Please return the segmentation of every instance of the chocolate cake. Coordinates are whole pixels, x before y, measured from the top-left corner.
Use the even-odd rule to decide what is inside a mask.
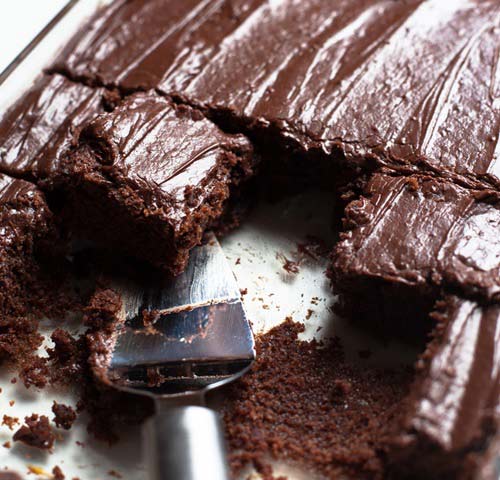
[[[167,99],[152,93],[138,93],[127,98],[112,112],[100,116],[83,128],[77,148],[66,156],[46,183],[49,190],[57,192],[63,206],[61,214],[74,232],[106,247],[144,259],[156,266],[170,270],[174,274],[183,270],[190,249],[199,243],[206,228],[214,224],[223,213],[231,190],[252,174],[255,163],[252,146],[244,136],[225,134],[197,111],[187,106],[177,106]]]
[[[17,361],[29,354],[41,344],[41,338],[37,331],[37,322],[32,316],[26,301],[37,294],[36,275],[39,269],[36,256],[41,251],[48,255],[54,250],[50,245],[57,242],[59,238],[54,218],[47,206],[44,196],[38,188],[27,182],[0,175],[0,360]]]
[[[496,191],[474,191],[440,179],[422,175],[398,176],[375,174],[365,183],[361,196],[346,207],[344,222],[345,230],[334,250],[330,274],[337,291],[343,293],[344,308],[359,317],[367,317],[373,322],[375,316],[380,319],[395,318],[405,322],[404,328],[422,319],[422,314],[432,306],[442,288],[452,289],[469,298],[481,298],[485,301],[498,301],[500,292],[500,244],[497,239],[500,226],[500,198]]]
[[[420,342],[431,327],[435,333],[417,366],[417,377],[411,391],[393,413],[390,399],[402,398],[402,383],[376,405],[391,425],[365,431],[350,443],[362,411],[354,411],[345,444],[313,422],[320,437],[311,440],[311,462],[332,477],[347,469],[352,476],[415,475],[439,478],[473,478],[476,472],[494,475],[493,460],[498,457],[499,403],[498,309],[500,304],[499,174],[500,84],[499,48],[500,10],[496,1],[348,0],[269,1],[261,0],[118,0],[98,12],[29,91],[0,120],[0,173],[0,201],[1,309],[0,353],[10,356],[34,350],[40,342],[35,319],[28,315],[22,292],[37,297],[31,278],[38,268],[37,251],[63,244],[54,225],[61,220],[69,234],[107,248],[107,256],[126,253],[176,275],[184,268],[190,248],[199,243],[205,230],[229,223],[223,215],[244,181],[254,174],[258,151],[271,160],[276,149],[288,160],[277,168],[309,179],[319,160],[341,176],[320,181],[337,187],[348,169],[350,184],[341,186],[348,203],[342,236],[334,251],[329,274],[343,302],[343,312],[366,325],[384,325],[386,335],[401,332]],[[88,410],[109,412],[121,397],[88,378],[88,353],[101,346],[99,336],[112,326],[118,301],[110,291],[98,291],[86,312],[87,334],[76,340],[63,330],[54,331],[55,348],[48,353],[71,378],[83,379]],[[351,391],[342,368],[326,393],[353,400],[371,383],[362,379],[357,391]],[[285,445],[296,459],[297,445],[279,438],[277,443],[262,441],[247,459],[258,465],[263,445]],[[251,449],[247,431],[229,428],[235,445]],[[254,412],[254,405],[235,396],[237,411],[227,415],[237,421],[241,412]],[[31,418],[18,436],[28,440],[41,419]],[[110,433],[106,421],[94,421],[92,431]],[[274,430],[264,421],[262,430],[266,435]],[[327,459],[335,459],[334,471],[328,470]],[[260,405],[266,416],[270,418],[276,413]],[[442,298],[435,312],[429,316],[435,301]],[[134,415],[142,415],[132,402]]]
[[[335,162],[346,158],[349,162],[368,166],[374,163],[405,171],[422,169],[474,186],[499,185],[496,149],[500,122],[497,105],[499,96],[496,39],[498,32],[498,6],[495,2],[480,0],[468,2],[431,2],[420,0],[389,2],[380,0],[283,2],[273,3],[260,0],[244,0],[219,2],[160,0],[119,2],[95,17],[63,52],[52,69],[91,84],[117,87],[125,91],[154,87],[201,107],[228,127],[273,134],[273,139],[289,144],[300,150],[321,150]]]
[[[493,434],[498,431],[500,415],[500,305],[482,306],[474,302],[451,296],[440,302],[433,315],[437,323],[432,340],[417,365],[417,378],[408,402],[403,422],[403,431],[394,442],[391,457],[399,472],[416,475],[417,471],[422,478],[436,477],[459,478],[470,469],[470,464],[478,462],[477,455],[487,449],[489,443],[494,443]]]

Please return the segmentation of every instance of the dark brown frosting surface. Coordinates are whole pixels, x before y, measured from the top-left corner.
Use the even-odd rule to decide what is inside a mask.
[[[400,440],[405,448],[416,448],[416,455],[426,448],[449,455],[456,455],[458,460],[475,448],[483,448],[490,431],[500,419],[500,306],[482,307],[474,302],[463,300],[456,297],[447,297],[440,305],[435,315],[438,322],[434,340],[429,345],[420,362],[420,370],[411,397],[410,406],[405,422],[406,433]]]
[[[334,269],[341,283],[344,276],[362,276],[379,279],[391,283],[403,283],[411,285],[431,284],[437,287],[451,285],[470,295],[482,295],[487,299],[500,298],[500,243],[497,238],[500,227],[500,204],[496,195],[488,197],[442,180],[424,176],[399,177],[377,174],[369,180],[361,197],[349,204],[346,210],[346,224],[348,228],[335,248]]]
[[[40,77],[32,88],[10,109],[0,117],[0,171],[26,176],[43,177],[57,168],[60,157],[72,143],[81,125],[103,111],[102,102],[102,89],[93,89],[78,83],[74,83],[59,75]]]
[[[192,102],[213,110],[224,111],[262,126],[276,125],[282,137],[296,141],[301,148],[318,147],[327,152],[339,148],[355,162],[367,155],[375,155],[379,161],[395,168],[413,169],[420,166],[477,186],[485,182],[499,185],[498,148],[500,123],[499,6],[495,0],[452,1],[318,0],[303,2],[288,0],[274,2],[259,0],[210,1],[138,0],[118,3],[97,16],[93,23],[67,48],[56,67],[87,81],[119,86],[124,89],[159,87],[165,93],[177,93]]]

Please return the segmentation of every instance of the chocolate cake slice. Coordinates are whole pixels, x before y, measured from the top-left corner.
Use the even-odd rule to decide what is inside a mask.
[[[344,162],[369,168],[376,164],[407,172],[422,169],[474,187],[500,186],[497,152],[500,121],[498,102],[500,97],[497,41],[499,14],[497,2],[481,0],[466,1],[382,0],[334,1],[328,0],[271,2],[260,0],[216,1],[136,0],[115,3],[95,16],[94,20],[68,46],[53,69],[92,84],[112,85],[126,91],[153,87],[203,108],[226,127],[249,132],[258,140],[292,146],[301,152],[314,150],[336,162]]]
[[[41,340],[36,330],[36,322],[30,317],[28,303],[36,293],[36,274],[39,268],[35,257],[37,253],[48,255],[54,250],[53,245],[60,243],[54,217],[48,208],[43,195],[35,186],[27,182],[0,175],[0,360],[16,361],[36,349]]]
[[[333,253],[333,263],[329,273],[336,290],[342,294],[345,309],[356,317],[370,318],[371,322],[392,319],[406,330],[410,325],[421,323],[422,314],[430,309],[442,288],[452,289],[468,297],[496,301],[500,298],[500,243],[497,235],[500,230],[500,206],[498,194],[492,191],[473,191],[443,180],[421,175],[395,176],[376,174],[368,180],[363,189],[362,195],[347,206],[344,221],[345,230]]]
[[[23,283],[22,278],[29,279],[31,273],[30,268],[33,262],[33,255],[40,242],[53,240],[55,235],[54,219],[52,214],[48,208],[43,195],[35,185],[0,174],[0,231],[1,269],[2,287],[0,291],[0,308],[3,314],[13,313],[17,312],[17,301],[23,297],[21,287]]]
[[[418,475],[422,478],[477,478],[472,474],[478,467],[478,455],[489,448],[489,442],[494,446],[494,435],[500,431],[500,305],[482,306],[472,301],[464,300],[454,296],[449,296],[439,303],[433,315],[437,323],[433,338],[417,366],[417,378],[407,402],[402,431],[394,441],[390,458],[400,473]]]
[[[250,142],[244,136],[225,134],[199,112],[189,107],[179,106],[153,93],[139,93],[129,97],[112,112],[99,116],[82,130],[78,146],[61,161],[59,168],[44,185],[61,196],[62,214],[70,227],[78,235],[106,247],[147,261],[174,274],[179,273],[184,267],[190,249],[200,242],[205,229],[215,224],[223,213],[232,188],[253,174],[255,159]]]
[[[44,75],[38,79],[29,91],[24,95],[6,112],[0,117],[0,171],[17,177],[32,178],[43,178],[56,168],[61,154],[70,146],[79,127],[84,121],[94,117],[98,114],[104,112],[103,97],[105,93],[102,89],[93,89],[78,83],[74,83],[59,75],[48,76]]]

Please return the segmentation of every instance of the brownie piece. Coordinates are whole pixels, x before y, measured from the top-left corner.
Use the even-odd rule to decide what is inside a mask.
[[[361,196],[346,207],[344,222],[345,229],[333,253],[333,264],[329,272],[336,290],[343,294],[344,306],[355,316],[382,319],[394,318],[404,323],[403,328],[420,321],[423,312],[430,309],[442,287],[451,288],[470,298],[476,297],[491,301],[500,299],[500,243],[497,238],[500,227],[500,205],[497,192],[469,190],[443,180],[421,175],[407,177],[376,174],[367,181]]]
[[[38,242],[55,235],[54,218],[47,205],[43,194],[34,184],[0,174],[0,250],[2,258],[1,266],[6,273],[9,268],[13,271],[18,271],[22,269],[22,262],[29,263],[30,259],[34,253]],[[10,285],[11,281],[6,280],[4,285]],[[6,288],[1,288],[0,292],[4,292]]]
[[[49,180],[47,187],[62,194],[63,216],[78,235],[106,247],[147,261],[174,274],[179,273],[184,267],[190,249],[201,241],[204,230],[214,224],[222,214],[232,187],[253,174],[255,159],[250,142],[244,136],[225,134],[199,112],[189,107],[179,106],[153,93],[138,93],[127,98],[113,112],[101,115],[85,127],[81,134],[78,147],[61,161],[60,167]]]
[[[370,166],[374,163],[405,171],[422,168],[473,186],[500,185],[497,157],[498,133],[500,126],[497,47],[497,3],[478,0],[467,2],[427,2],[420,0],[389,2],[383,0],[283,2],[276,3],[259,0],[205,1],[145,0],[115,3],[95,16],[93,22],[79,34],[63,53],[55,69],[92,84],[113,85],[125,90],[154,87],[201,107],[231,128],[245,129],[258,136],[264,131],[274,139],[303,151],[317,150],[337,161],[345,159],[357,165]]]
[[[481,306],[474,302],[451,296],[440,302],[433,315],[437,323],[433,338],[417,365],[417,377],[408,400],[403,422],[403,429],[394,442],[390,458],[403,473],[419,473],[422,478],[473,478],[472,471],[476,469],[477,453],[485,450],[500,430],[500,305]]]
[[[6,112],[0,117],[0,172],[8,173],[14,176],[30,179],[43,178],[56,168],[60,156],[71,144],[82,122],[91,118],[104,111],[102,98],[104,93],[103,89],[93,89],[80,84],[74,83],[59,75],[44,75],[38,79],[30,90],[23,96]]]
[[[53,250],[53,245],[60,242],[54,218],[47,206],[43,194],[33,185],[27,182],[0,175],[0,360],[16,361],[23,358],[39,346],[41,338],[36,329],[36,322],[30,317],[27,302],[37,293],[36,278],[38,266],[34,256],[39,252],[49,255]]]

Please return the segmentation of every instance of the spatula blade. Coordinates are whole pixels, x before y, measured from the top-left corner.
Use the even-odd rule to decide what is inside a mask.
[[[207,242],[193,249],[185,272],[163,285],[147,285],[117,284],[112,287],[121,294],[123,305],[123,321],[117,328],[111,343],[112,352],[108,357],[106,370],[100,369],[99,373],[107,382],[123,388],[141,389],[164,394],[201,389],[230,380],[247,369],[255,357],[254,338],[241,301],[241,295],[234,276],[221,247],[214,235],[209,233]]]

